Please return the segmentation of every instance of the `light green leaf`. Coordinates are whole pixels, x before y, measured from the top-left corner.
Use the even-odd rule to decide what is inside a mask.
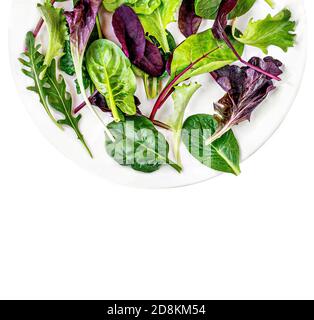
[[[171,65],[171,79],[173,79],[197,60],[202,59],[197,63],[180,77],[180,82],[201,74],[208,73],[223,67],[236,61],[236,57],[229,47],[222,41],[215,39],[210,28],[204,32],[193,35],[188,38],[180,45],[177,48],[174,52],[173,59]],[[242,55],[244,47],[242,44],[230,37],[233,44],[239,54]]]
[[[89,74],[96,88],[105,98],[107,103],[113,114],[115,121],[119,121],[122,120],[119,110],[128,115],[136,115],[136,107],[134,101],[134,96],[136,89],[136,79],[131,67],[131,64],[129,60],[118,46],[109,40],[101,39],[92,43],[87,52],[86,57],[86,63]]]
[[[142,15],[144,14],[139,15],[140,20],[144,28],[144,30],[157,39],[162,48],[166,53],[170,51],[169,45],[167,37],[167,33],[166,29],[169,23],[175,21],[174,15],[178,8],[182,0],[162,0],[160,5],[152,14],[148,15]]]
[[[47,69],[50,65],[53,59],[56,58],[62,57],[64,53],[64,49],[63,51],[65,41],[68,37],[66,22],[65,17],[61,8],[56,8],[52,5],[50,0],[45,0],[44,4],[38,4],[37,6],[47,27],[49,38],[48,48],[45,57],[44,63],[45,67],[40,76],[42,80],[44,76]]]
[[[177,163],[181,166],[180,146],[181,142],[181,134],[185,111],[191,99],[194,94],[201,86],[200,84],[196,83],[191,83],[188,85],[184,84],[180,86],[176,86],[174,92],[172,96],[174,104],[174,109],[173,114],[170,119],[168,123],[172,129],[173,133],[173,143],[174,153]]]
[[[254,21],[251,19],[246,29],[241,36],[237,37],[234,35],[238,41],[244,44],[249,45],[260,48],[266,55],[268,52],[268,47],[272,45],[279,47],[286,52],[289,47],[293,47],[295,43],[295,38],[296,36],[294,32],[296,24],[295,21],[291,21],[291,13],[289,9],[284,9],[274,16],[268,15],[265,19]]]

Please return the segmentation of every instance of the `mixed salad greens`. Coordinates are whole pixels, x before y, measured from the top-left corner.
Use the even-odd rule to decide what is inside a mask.
[[[281,80],[282,63],[273,57],[252,57],[248,62],[242,58],[245,46],[257,46],[267,56],[269,46],[276,46],[286,51],[295,44],[295,23],[288,8],[283,9],[273,16],[269,14],[261,20],[251,19],[244,30],[237,29],[237,19],[250,11],[257,1],[262,1],[274,9],[275,3],[270,0],[58,0],[45,0],[37,5],[42,18],[33,32],[28,32],[26,36],[26,48],[20,60],[25,75],[32,79],[32,84],[28,89],[34,91],[51,120],[62,130],[66,127],[71,127],[91,157],[92,152],[79,128],[81,117],[79,112],[87,106],[103,127],[106,151],[119,164],[139,171],[148,173],[156,171],[166,163],[180,173],[183,167],[180,152],[182,142],[192,156],[204,165],[216,170],[238,175],[240,171],[240,148],[232,128],[244,121],[250,120],[252,113],[275,88],[275,82]],[[208,74],[225,92],[224,96],[214,104],[214,114],[196,114],[185,119],[185,113],[191,99],[202,86],[191,79],[202,74]],[[142,78],[148,100],[156,99],[150,115],[145,117],[140,109],[141,102],[136,96],[138,78]],[[112,27],[119,44],[104,38],[102,22],[111,15],[103,15],[104,10],[112,13]],[[156,120],[157,113],[171,96],[173,101],[172,115],[166,123]],[[167,27],[178,15],[178,27],[187,40],[177,45]],[[75,83],[77,94],[83,98],[81,105],[74,107],[64,74]],[[42,50],[36,39],[44,24],[49,34],[47,50]],[[170,146],[161,130],[171,130],[173,135],[172,147],[175,160],[170,160]],[[213,20],[212,28],[198,32],[204,19]],[[73,11],[66,11],[56,2],[72,2]],[[114,120],[108,125],[101,113],[105,113]]]

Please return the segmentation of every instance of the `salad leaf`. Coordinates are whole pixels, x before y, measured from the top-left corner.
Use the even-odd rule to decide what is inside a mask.
[[[70,94],[66,90],[66,84],[63,77],[59,75],[59,80],[57,77],[56,62],[57,61],[53,60],[50,66],[47,70],[46,75],[46,84],[44,88],[44,91],[50,106],[63,115],[63,119],[58,120],[58,124],[67,126],[73,129],[77,136],[91,157],[93,157],[91,152],[85,141],[83,136],[79,128],[79,122],[82,116],[80,115],[76,117],[72,115],[72,98]]]
[[[182,138],[183,142],[192,156],[204,165],[215,170],[236,175],[240,175],[240,149],[237,141],[231,129],[210,145],[206,145],[205,141],[212,136],[212,135],[216,130],[218,126],[217,122],[211,115],[205,114],[198,114],[190,117],[184,122],[182,134]]]
[[[226,28],[228,23],[228,14],[234,9],[238,2],[238,0],[222,0],[221,4],[220,4],[217,16],[212,29],[214,34],[215,38],[223,40],[229,47],[233,51],[234,55],[238,58],[238,60],[247,66],[273,79],[280,81],[281,79],[275,75],[272,74],[256,66],[251,64],[243,59],[242,59],[241,55],[234,46],[232,42],[229,38],[226,32]],[[236,33],[234,31],[235,36],[239,37]]]
[[[227,93],[224,97],[214,104],[215,110],[217,113],[216,118],[219,119],[219,127],[213,136],[209,138],[206,142],[207,145],[218,139],[227,132],[235,125],[247,120],[250,120],[252,112],[265,100],[269,93],[275,89],[275,87],[272,80],[266,76],[248,67],[239,67],[234,65],[232,66],[228,66],[212,73],[212,75],[217,82]],[[283,66],[281,62],[270,57],[262,59],[255,57],[250,60],[250,63],[276,75],[282,74],[280,67]]]
[[[200,84],[196,83],[191,83],[188,85],[184,84],[180,86],[176,86],[174,92],[172,96],[174,104],[174,111],[168,123],[172,129],[173,133],[173,139],[174,143],[173,145],[175,158],[178,164],[181,165],[181,158],[180,151],[181,137],[184,115],[185,111],[192,97],[195,93],[201,86]]]
[[[127,117],[124,122],[113,122],[108,125],[108,127],[114,137],[114,142],[108,139],[106,141],[106,149],[108,154],[118,163],[123,166],[130,166],[132,169],[146,173],[151,173],[160,169],[162,165],[168,164],[176,170],[176,171],[181,172],[181,167],[170,160],[168,155],[169,151],[169,144],[161,133],[156,129],[151,121],[142,116],[133,116],[131,117]]]
[[[42,71],[40,75],[41,79],[44,77],[46,70],[50,65],[53,59],[56,58],[62,57],[64,53],[63,49],[65,41],[68,38],[66,22],[63,12],[63,9],[54,7],[49,0],[45,0],[44,4],[38,4],[37,6],[40,12],[47,27],[48,32],[49,36],[49,42],[47,51],[45,56],[44,63],[45,67]]]
[[[293,47],[295,43],[295,39],[296,35],[294,33],[296,24],[295,21],[291,21],[291,11],[288,9],[284,9],[274,16],[273,17],[269,14],[265,19],[254,21],[251,19],[246,29],[243,34],[238,37],[234,36],[239,41],[247,45],[254,46],[260,48],[266,55],[268,52],[268,47],[272,45],[279,47],[284,51],[287,52],[289,47]]]
[[[142,15],[144,14],[139,15],[140,20],[143,26],[145,31],[156,38],[164,52],[168,53],[170,50],[168,41],[167,37],[167,33],[166,29],[169,23],[174,21],[174,15],[180,4],[181,0],[161,0],[161,5],[149,15]]]
[[[183,0],[179,11],[179,28],[181,32],[185,37],[189,37],[193,34],[197,33],[198,30],[202,21],[202,18],[196,15],[195,10],[195,0]]]
[[[180,45],[177,48],[174,52],[171,67],[171,79],[172,79],[179,74],[193,62],[210,52],[211,53],[198,62],[179,79],[180,82],[195,76],[213,71],[236,61],[236,58],[233,53],[224,42],[216,39],[213,35],[213,31],[209,29],[203,32],[193,35],[188,38]],[[241,55],[245,47],[242,44],[233,39],[231,39],[234,46]],[[230,30],[227,31],[230,35]]]
[[[235,61],[236,57],[224,42],[214,38],[211,28],[201,33],[189,37],[180,45],[177,48],[174,52],[171,65],[171,76],[169,82],[160,94],[154,106],[149,119],[153,120],[157,112],[172,93],[174,86],[194,76],[214,71]],[[233,39],[232,40],[233,46],[242,54],[244,46],[240,43]],[[228,28],[226,32],[230,32]]]
[[[32,32],[28,32],[26,36],[26,48],[27,50],[23,53],[24,57],[19,59],[19,60],[24,67],[23,67],[22,71],[27,77],[32,78],[34,82],[33,86],[28,87],[27,89],[34,92],[38,94],[40,101],[49,117],[61,130],[62,127],[57,121],[51,112],[51,111],[47,102],[46,96],[44,88],[45,84],[45,80],[40,78],[40,75],[46,67],[45,68],[44,61],[44,57],[39,51],[40,45],[35,46],[35,38]]]
[[[163,0],[139,0],[135,1],[129,0],[130,5],[134,10],[137,14],[141,14],[148,15],[153,13],[160,5],[162,1]],[[133,1],[134,3],[132,4]]]
[[[96,17],[102,0],[80,0],[75,6],[73,11],[65,12],[66,19],[70,29],[70,35],[71,51],[76,75],[79,88],[86,104],[90,110],[94,115],[101,123],[104,127],[106,133],[110,139],[114,139],[103,120],[93,108],[87,96],[85,89],[83,77],[83,73],[82,69],[85,51],[92,32],[96,23]]]
[[[154,10],[160,6],[161,2],[161,0],[103,0],[103,5],[106,10],[110,12],[114,12],[116,9],[122,5],[128,5],[132,7],[137,14],[142,14],[147,15],[151,14]]]
[[[220,6],[223,0],[195,0],[195,10],[197,15],[203,18],[214,20],[216,17]],[[255,4],[256,0],[240,0],[236,1],[238,2],[236,6],[229,12],[229,19],[231,19],[242,16],[243,15],[249,11],[253,6]]]
[[[61,58],[60,61],[60,70],[71,76],[75,75],[75,68],[71,52],[71,45],[69,40],[66,40],[64,44],[64,54]]]
[[[136,89],[136,79],[131,67],[131,63],[116,44],[106,39],[101,39],[92,43],[87,52],[86,58],[88,71],[91,78],[97,89],[106,99],[108,105],[111,110],[115,120],[117,122],[122,120],[119,110],[128,115],[134,115],[136,112],[136,107],[134,101],[134,96]]]
[[[118,39],[122,46],[123,51],[133,64],[146,73],[154,77],[159,77],[165,72],[165,63],[158,47],[145,38],[144,30],[138,17],[130,7],[123,5],[116,10],[113,16],[112,22],[113,28]]]

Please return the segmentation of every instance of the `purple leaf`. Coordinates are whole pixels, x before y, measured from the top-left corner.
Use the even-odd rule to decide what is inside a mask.
[[[165,72],[165,62],[158,47],[146,39],[144,30],[138,17],[130,7],[123,5],[114,12],[112,23],[114,31],[122,47],[123,51],[133,64],[148,74],[154,77],[159,77]]]
[[[227,26],[228,22],[228,14],[235,8],[238,3],[238,0],[222,0],[221,4],[220,4],[217,16],[212,29],[214,37],[225,42],[233,52],[240,62],[253,69],[256,71],[261,73],[275,80],[280,81],[281,79],[277,76],[257,66],[251,64],[243,59],[236,50],[226,34],[225,30]]]
[[[216,117],[220,124],[220,127],[216,133],[209,139],[208,144],[209,144],[219,138],[225,133],[230,130],[233,126],[250,119],[253,111],[263,102],[271,91],[275,89],[273,82],[270,78],[251,68],[247,67],[239,67],[235,65],[228,66],[211,73],[216,82],[227,92],[225,96],[218,101],[214,106],[217,113]],[[269,57],[262,59],[255,57],[249,60],[249,63],[275,75],[278,76],[282,74],[282,70],[279,68],[283,65],[279,60]]]
[[[80,55],[84,53],[87,44],[96,22],[96,17],[102,0],[81,0],[75,7],[73,11],[69,12],[65,12],[66,19],[68,23],[70,30],[70,38],[71,44],[77,48]]]
[[[220,4],[217,16],[212,29],[213,33],[213,34],[217,39],[224,40],[224,35],[228,22],[228,15],[236,6],[238,2],[238,0],[222,0],[221,4]]]
[[[185,37],[188,37],[192,35],[192,34],[196,34],[199,28],[202,21],[202,18],[196,15],[195,10],[195,0],[183,0],[179,12],[179,28],[182,33]]]
[[[146,44],[146,40],[144,30],[138,17],[130,7],[123,5],[117,9],[113,16],[112,23],[113,28],[116,35],[122,47],[123,51],[127,57],[134,61],[140,60],[144,57]]]

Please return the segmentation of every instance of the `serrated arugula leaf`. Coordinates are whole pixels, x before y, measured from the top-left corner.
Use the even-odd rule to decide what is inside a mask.
[[[40,78],[40,75],[45,68],[44,63],[44,56],[38,51],[41,45],[35,46],[35,40],[34,36],[32,32],[28,32],[26,36],[26,45],[27,51],[23,53],[25,58],[20,58],[19,60],[24,67],[22,70],[23,73],[34,81],[34,85],[27,88],[27,89],[34,92],[38,94],[40,101],[51,120],[61,129],[62,129],[61,125],[60,125],[52,114],[47,102],[44,89],[45,81]]]
[[[56,68],[56,62],[57,61],[53,60],[50,66],[47,70],[46,75],[46,84],[44,88],[44,91],[50,106],[60,113],[65,117],[57,122],[60,124],[72,128],[75,132],[78,138],[86,149],[92,158],[92,154],[86,143],[82,134],[79,128],[79,122],[81,118],[81,115],[74,117],[72,114],[72,99],[71,95],[67,92],[66,88],[66,84],[63,77],[61,75],[57,79]]]
[[[295,39],[296,35],[294,34],[296,23],[291,20],[291,13],[289,9],[284,9],[273,17],[269,14],[265,19],[255,21],[254,22],[252,18],[242,36],[237,37],[234,33],[234,37],[240,42],[244,44],[249,45],[260,48],[266,55],[268,52],[268,47],[272,45],[279,47],[286,52],[289,47],[293,47],[295,43]]]
[[[37,6],[47,27],[48,32],[49,36],[49,42],[47,51],[45,56],[44,63],[45,67],[41,73],[40,77],[43,79],[47,68],[49,67],[51,63],[54,58],[62,57],[64,53],[63,49],[65,41],[68,36],[65,16],[64,16],[62,8],[56,8],[52,5],[50,0],[45,0],[44,4],[38,4]]]

